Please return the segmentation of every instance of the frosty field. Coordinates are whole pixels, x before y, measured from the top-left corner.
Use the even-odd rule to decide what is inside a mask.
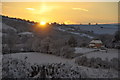
[[[98,57],[104,60],[106,59],[110,60],[114,58],[118,58],[118,50],[116,49],[108,49],[107,52],[105,51],[100,50],[102,51],[95,51],[100,49],[85,48],[74,48],[76,49],[75,52],[77,54],[84,54],[81,56],[86,56],[88,58],[97,58]]]
[[[1,26],[2,24],[2,29],[0,26],[0,37],[2,40],[2,45],[0,45],[2,53],[0,56],[1,61],[0,66],[0,70],[2,70],[2,74],[0,74],[4,78],[57,78],[108,78],[118,78],[118,73],[120,69],[118,65],[120,61],[118,57],[118,50],[120,47],[119,34],[117,30],[117,24],[111,24],[83,25],[68,25],[56,23],[55,22],[50,24],[41,25],[41,24],[36,22],[17,18],[13,18],[6,16],[2,16],[2,18],[3,22],[0,22]],[[91,43],[92,40],[95,43]],[[92,46],[89,45],[92,44]]]
[[[14,73],[20,69],[20,70],[24,70],[23,68],[24,66],[29,69],[30,69],[30,71],[25,71],[28,73],[24,73],[24,75],[20,73],[21,77],[29,77],[27,75],[31,73],[32,70],[31,69],[30,66],[41,65],[46,65],[46,67],[50,65],[53,65],[53,68],[54,66],[56,70],[56,68],[55,65],[60,64],[59,66],[65,64],[65,66],[61,67],[60,70],[65,69],[62,71],[58,73],[60,74],[56,75],[56,78],[61,77],[66,78],[70,78],[70,75],[72,79],[74,77],[79,79],[81,74],[81,78],[87,77],[88,78],[117,78],[118,76],[118,72],[116,70],[110,69],[104,69],[98,68],[100,69],[91,68],[83,66],[77,66],[79,65],[75,64],[74,59],[67,59],[63,58],[48,54],[33,52],[28,52],[30,53],[26,52],[28,53],[19,53],[7,54],[3,55],[3,68],[6,68],[9,63],[9,69],[11,66],[11,70],[14,70],[8,74],[10,74],[14,77],[18,77],[19,78],[20,76],[17,75],[19,73]],[[116,57],[117,59],[117,54],[115,53],[116,54],[112,53],[117,51],[113,50],[110,50],[110,51],[107,52],[109,53],[104,53],[100,52],[85,54],[82,56],[86,56],[90,58],[91,57],[98,57],[103,58],[101,57],[105,54],[107,55],[103,57],[106,58],[110,59]],[[33,77],[36,78],[40,77],[40,75],[38,74]],[[16,64],[17,61],[21,61],[19,63],[21,64]],[[73,73],[75,70],[78,74]],[[110,54],[112,54],[112,56],[110,55],[111,57],[107,56]],[[50,76],[45,76],[48,78],[50,78]],[[67,74],[64,72],[65,70],[67,73]],[[15,60],[15,62],[11,62],[13,61]],[[16,71],[14,72],[15,69]],[[71,70],[72,70],[73,70],[72,72]],[[3,72],[5,72],[4,70]],[[62,76],[63,75],[65,76]]]

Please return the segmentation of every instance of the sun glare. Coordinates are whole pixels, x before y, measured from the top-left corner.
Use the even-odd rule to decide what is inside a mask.
[[[43,21],[42,22],[41,20],[40,25],[45,25],[47,23]]]

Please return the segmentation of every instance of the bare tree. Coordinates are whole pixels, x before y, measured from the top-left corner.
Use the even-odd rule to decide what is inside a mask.
[[[37,51],[38,52],[39,51],[40,53],[41,45],[41,38],[39,37],[35,37],[33,40],[32,45],[32,49],[33,51]]]
[[[69,46],[65,46],[61,48],[61,56],[62,56],[66,58],[74,58],[74,48],[73,48]]]
[[[68,45],[72,47],[76,47],[77,45],[77,40],[72,36],[71,35],[68,41]]]
[[[15,32],[9,31],[9,34],[6,36],[8,36],[7,40],[7,44],[9,49],[10,54],[14,49],[15,51],[15,47],[17,39],[17,34]]]
[[[117,31],[115,34],[115,39],[116,41],[120,41],[120,31]]]
[[[60,56],[61,50],[62,47],[65,46],[65,40],[64,39],[61,39],[57,40],[53,40],[53,41],[50,45],[50,51],[52,54],[56,54],[54,55]]]
[[[49,37],[47,37],[41,41],[41,52],[45,53],[49,53],[50,51],[50,44],[52,43],[52,39]]]

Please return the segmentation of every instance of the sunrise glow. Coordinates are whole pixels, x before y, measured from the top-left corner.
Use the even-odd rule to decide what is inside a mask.
[[[38,22],[40,22],[41,25],[44,25],[49,22],[50,23],[55,22],[59,23],[72,24],[79,24],[97,23],[117,23],[118,21],[118,3],[116,2],[109,3],[101,2],[102,3],[96,2],[76,2],[78,3],[72,2],[73,3],[69,2],[33,2],[35,3],[31,2],[26,3],[22,2],[23,3],[14,2],[8,3],[10,2],[3,2],[2,5],[2,14],[5,15],[12,17],[14,17],[26,19]]]
[[[42,22],[41,20],[40,25],[45,25],[47,23],[43,21]]]

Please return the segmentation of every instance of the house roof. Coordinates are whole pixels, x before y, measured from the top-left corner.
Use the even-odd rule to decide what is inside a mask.
[[[102,41],[100,40],[93,40],[89,43],[98,43],[102,44]]]

